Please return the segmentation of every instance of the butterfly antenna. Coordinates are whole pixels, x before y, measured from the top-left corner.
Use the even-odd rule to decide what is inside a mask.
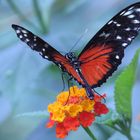
[[[84,36],[88,31],[88,29],[85,29],[84,33],[82,34],[73,46],[69,51],[70,53],[75,47],[75,45],[76,47],[79,42]]]

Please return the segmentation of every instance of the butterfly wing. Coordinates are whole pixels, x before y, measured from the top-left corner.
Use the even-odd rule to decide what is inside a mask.
[[[124,50],[132,41],[137,35],[139,30],[140,30],[140,2],[137,3],[132,5],[126,8],[120,12],[109,21],[89,42],[80,54],[78,59],[81,63],[81,71],[86,80],[90,86],[94,88],[99,86],[106,81],[107,78],[112,75],[112,74],[117,68],[119,66],[124,55]]]
[[[12,27],[15,31],[17,35],[18,38],[22,41],[26,43],[31,49],[36,51],[39,52],[39,53],[42,57],[51,61],[55,62],[55,60],[59,58],[60,59],[63,61],[67,61],[64,56],[60,54],[57,50],[52,47],[46,42],[42,40],[42,39],[35,35],[33,33],[26,29],[20,26],[16,25],[13,24]]]
[[[32,49],[38,52],[39,52],[40,55],[44,58],[55,63],[57,65],[58,65],[61,70],[68,73],[68,74],[72,75],[74,79],[77,79],[81,84],[82,82],[79,76],[76,72],[74,68],[71,65],[68,59],[66,58],[60,53],[46,42],[28,30],[20,26],[16,25],[13,24],[12,27],[16,32],[17,36],[20,40],[24,42]]]

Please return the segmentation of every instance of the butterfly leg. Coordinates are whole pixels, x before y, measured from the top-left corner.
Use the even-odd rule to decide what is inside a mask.
[[[65,83],[64,78],[65,72],[62,72],[61,79],[62,77],[63,86],[62,91],[64,91],[65,87]]]
[[[70,95],[70,82],[72,79],[72,75],[68,80],[68,86],[69,92],[67,100],[65,104],[65,106],[68,102]]]
[[[87,95],[92,101],[94,98],[94,94],[96,94],[103,98],[104,102],[106,102],[105,98],[103,97],[105,96],[103,96],[96,91],[91,87],[88,85],[85,86],[85,87],[87,94]]]
[[[68,81],[68,86],[69,90],[71,85],[74,93],[75,92],[73,83],[74,82],[70,83],[71,82],[73,78],[72,75]],[[70,90],[69,93],[70,95]]]
[[[83,81],[84,83],[83,87],[85,88],[87,95],[90,100],[93,100],[94,98],[94,91],[87,82],[84,77],[83,74],[82,74],[80,69],[78,68],[76,68],[76,70],[79,75]]]
[[[85,85],[84,87],[86,90],[87,95],[90,100],[93,100],[94,98],[94,92],[90,86],[89,85]]]
[[[69,94],[68,98],[69,100],[70,92],[70,86],[71,84],[70,83],[72,79],[72,75],[68,80],[68,84]]]

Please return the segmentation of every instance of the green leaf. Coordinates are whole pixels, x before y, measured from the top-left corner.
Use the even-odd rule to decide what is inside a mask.
[[[17,14],[20,19],[25,21],[27,23],[32,26],[36,29],[38,28],[33,24],[35,23],[30,22],[26,17],[25,15],[24,17],[24,15],[21,11],[20,9],[22,8],[18,8],[15,3],[15,2],[11,0],[7,0],[7,2],[13,11]]]
[[[132,60],[132,61],[126,68],[118,77],[115,83],[115,99],[116,109],[119,114],[124,116],[130,119],[131,117],[132,112],[131,107],[132,92],[133,86],[135,82],[136,72],[138,61],[140,50],[140,48],[136,53],[133,59]]]
[[[48,118],[49,117],[49,113],[46,111],[37,111],[33,112],[29,112],[16,115],[16,117],[35,117],[44,118]]]
[[[42,33],[45,33],[43,34],[48,33],[48,28],[45,22],[42,12],[42,7],[40,7],[40,4],[38,0],[33,0],[32,3],[33,3],[34,13],[35,13],[39,23],[42,30]]]

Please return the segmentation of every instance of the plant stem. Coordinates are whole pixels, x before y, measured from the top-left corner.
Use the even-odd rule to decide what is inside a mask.
[[[13,1],[14,0],[7,0],[7,2],[11,8],[18,16],[21,20],[23,20],[30,25],[36,29],[37,29],[37,27],[25,17],[22,13],[17,7]]]
[[[121,129],[116,128],[115,126],[109,125],[109,127],[110,127],[124,135],[130,140],[134,140],[133,139],[131,135],[130,130],[129,128],[125,129],[119,125]]]
[[[131,137],[130,129],[128,128],[126,129],[124,129],[122,130],[124,134],[129,140],[133,140],[132,135]]]
[[[48,31],[47,27],[43,18],[43,15],[42,15],[38,1],[39,0],[33,0],[34,11],[36,15],[36,16],[38,19],[38,21],[42,29],[41,29],[43,34],[48,32]]]
[[[129,140],[133,140],[133,139],[130,133],[128,134],[126,134],[126,136]]]
[[[92,139],[93,140],[98,140],[96,138],[88,127],[83,127],[82,125],[83,128]]]

